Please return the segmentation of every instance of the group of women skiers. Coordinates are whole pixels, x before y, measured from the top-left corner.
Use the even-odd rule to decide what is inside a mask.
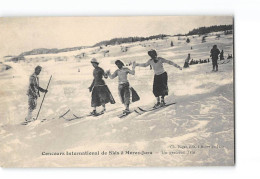
[[[110,102],[112,104],[116,103],[109,89],[105,83],[103,79],[108,77],[112,79],[118,76],[118,89],[121,102],[125,105],[125,109],[122,114],[126,114],[130,113],[129,107],[130,101],[133,102],[137,101],[140,99],[138,95],[135,90],[131,87],[127,78],[127,74],[135,75],[135,66],[145,67],[150,66],[153,68],[154,72],[153,93],[157,100],[156,104],[154,105],[155,109],[157,107],[164,106],[165,102],[164,98],[168,93],[168,76],[166,71],[164,70],[163,63],[166,63],[182,70],[183,68],[173,62],[157,56],[157,52],[155,50],[151,50],[147,52],[151,58],[145,63],[139,63],[133,62],[132,66],[132,70],[124,66],[124,63],[119,60],[114,61],[118,68],[112,75],[110,71],[105,71],[99,67],[99,63],[94,57],[91,61],[94,68],[93,74],[94,78],[92,83],[89,89],[92,94],[91,106],[94,108],[91,114],[95,115],[97,114],[96,109],[98,106],[102,106],[103,108],[101,112],[102,113],[106,111],[105,104]],[[132,96],[132,99],[129,98]]]

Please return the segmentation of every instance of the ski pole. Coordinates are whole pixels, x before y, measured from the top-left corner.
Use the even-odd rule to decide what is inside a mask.
[[[45,93],[42,101],[38,112],[37,116],[35,120],[37,120],[38,117],[42,106],[44,100],[46,95],[46,93]],[[52,76],[51,74],[51,76],[48,83],[46,90],[47,90],[51,80]]]

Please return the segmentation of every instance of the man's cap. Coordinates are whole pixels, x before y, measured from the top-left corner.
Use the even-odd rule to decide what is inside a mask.
[[[35,67],[35,71],[39,69],[40,71],[42,68],[42,67],[38,65],[38,66]]]

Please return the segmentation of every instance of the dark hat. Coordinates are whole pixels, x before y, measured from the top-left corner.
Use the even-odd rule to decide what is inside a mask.
[[[148,51],[148,55],[151,56],[157,56],[157,52],[153,49],[152,49]]]
[[[118,60],[116,60],[115,62],[116,66],[118,64],[122,64],[120,65],[124,66],[124,63],[122,61]]]

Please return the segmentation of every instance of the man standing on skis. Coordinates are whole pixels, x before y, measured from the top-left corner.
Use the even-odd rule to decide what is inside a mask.
[[[212,71],[218,71],[218,62],[217,64],[218,57],[220,53],[219,48],[218,50],[217,45],[214,45],[210,52],[210,56],[212,59],[213,70]],[[215,69],[216,67],[216,70]]]
[[[154,106],[155,108],[157,107],[164,106],[165,104],[164,98],[167,94],[168,96],[168,83],[167,85],[168,80],[168,76],[166,71],[164,70],[163,63],[166,63],[182,70],[182,68],[178,65],[171,61],[165,59],[161,57],[157,57],[157,52],[154,50],[150,50],[149,52],[148,50],[148,55],[152,58],[145,63],[140,64],[136,63],[136,66],[145,67],[151,65],[154,71],[153,93],[156,98],[157,98],[157,102]],[[161,96],[161,100],[160,98]]]
[[[42,68],[41,66],[37,66],[35,69],[35,71],[30,77],[29,82],[29,86],[27,91],[28,99],[28,105],[29,105],[28,109],[28,113],[26,118],[24,119],[27,121],[31,121],[32,119],[32,113],[34,109],[35,111],[37,104],[37,98],[40,97],[40,93],[39,92],[47,93],[49,91],[44,89],[39,86],[39,79],[38,75],[40,74]]]
[[[112,79],[113,79],[118,76],[118,90],[121,101],[125,106],[125,111],[124,109],[123,114],[129,114],[130,112],[129,108],[130,102],[130,91],[132,95],[132,102],[138,101],[140,99],[138,95],[135,90],[131,87],[131,89],[127,78],[128,73],[129,74],[135,75],[135,62],[133,63],[132,70],[131,70],[128,68],[124,67],[124,63],[122,61],[118,60],[116,60],[115,64],[117,65],[118,69],[111,75],[110,71],[107,72],[108,76]]]

